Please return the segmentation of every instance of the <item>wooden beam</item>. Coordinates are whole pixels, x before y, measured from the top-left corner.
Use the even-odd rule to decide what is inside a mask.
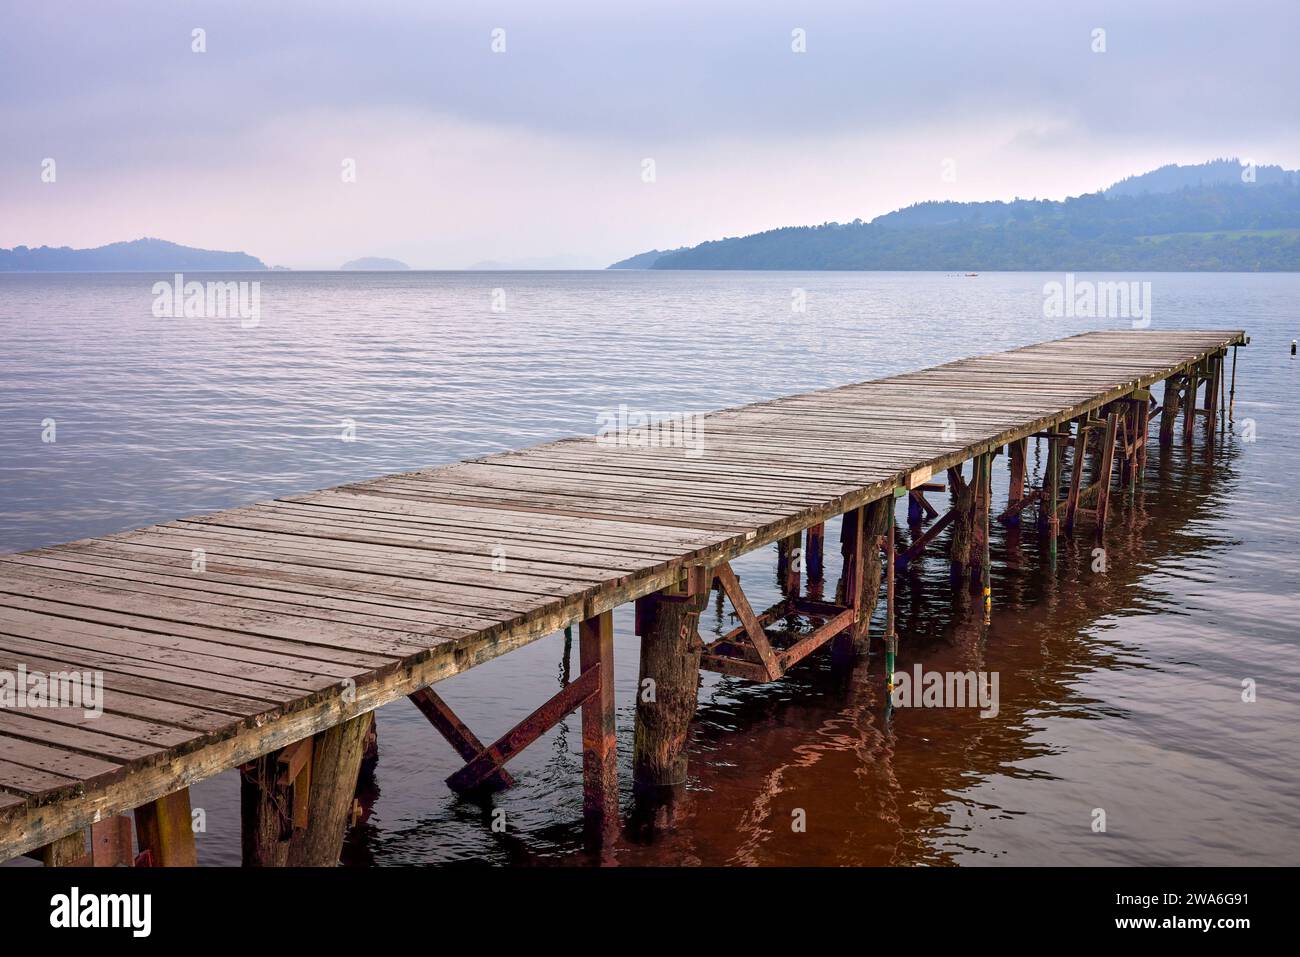
[[[834,617],[828,619],[810,633],[780,653],[782,672],[786,671],[846,629],[853,625],[856,613],[854,609],[850,608],[844,610]]]
[[[485,750],[485,746],[432,688],[423,688],[408,696],[426,718],[452,746],[464,761],[469,762]],[[496,789],[506,788],[514,785],[514,778],[503,768],[499,767],[482,781],[482,787]]]
[[[308,737],[296,742],[281,750],[276,758],[281,772],[279,778],[280,783],[287,786],[292,784],[303,770],[308,766],[311,760],[313,738]]]
[[[133,826],[131,817],[124,815],[115,815],[94,823],[91,828],[91,867],[104,867],[131,866],[134,860],[133,847]]]
[[[1106,519],[1112,475],[1115,443],[1120,413],[1113,412],[1108,416],[1101,461],[1097,495],[1096,520],[1098,535],[1104,530]]]
[[[1082,422],[1076,422],[1076,439],[1070,461],[1070,482],[1065,509],[1065,528],[1068,533],[1073,530],[1078,507],[1083,475],[1086,463],[1090,432],[1084,429]]]
[[[900,570],[906,568],[909,563],[917,558],[924,550],[949,524],[953,522],[958,513],[957,509],[954,507],[940,517],[938,521],[933,524],[903,552],[896,557],[896,564]]]
[[[46,867],[84,867],[89,861],[85,846],[86,840],[84,830],[78,830],[54,841],[39,849],[37,856]]]
[[[748,638],[758,655],[770,680],[774,680],[781,675],[779,663],[770,643],[749,602],[740,587],[739,581],[729,563],[724,562],[715,568],[715,573],[744,628]]]
[[[137,839],[141,852],[149,851],[154,866],[197,866],[197,859],[189,793],[186,787],[135,809]]]
[[[447,785],[459,793],[472,792],[480,787],[493,773],[553,727],[566,716],[600,691],[601,669],[593,665],[583,666],[580,676],[514,726],[500,738],[474,756],[465,766],[447,778]]]

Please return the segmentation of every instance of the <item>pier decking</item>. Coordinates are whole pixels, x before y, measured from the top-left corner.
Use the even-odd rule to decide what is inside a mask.
[[[154,863],[186,863],[187,786],[232,767],[263,768],[252,788],[290,788],[294,828],[323,820],[323,846],[289,862],[327,863],[350,798],[350,782],[331,782],[326,754],[355,779],[356,727],[369,711],[409,695],[468,761],[459,786],[508,782],[503,762],[569,711],[582,707],[589,815],[615,818],[611,609],[655,596],[680,603],[694,638],[691,602],[719,581],[742,622],[735,634],[702,650],[704,666],[760,681],[776,678],[805,654],[850,630],[864,631],[877,598],[861,557],[837,601],[796,600],[816,625],[809,638],[781,648],[765,638],[766,617],[749,608],[727,562],[746,552],[807,533],[809,570],[819,564],[823,522],[854,513],[857,540],[841,542],[846,555],[866,556],[870,503],[891,501],[974,459],[975,504],[988,514],[987,471],[996,449],[1019,449],[1020,475],[1006,518],[1038,501],[1045,532],[1087,510],[1103,526],[1114,455],[1139,479],[1150,416],[1162,414],[1161,437],[1172,435],[1171,385],[1180,397],[1189,440],[1199,411],[1214,429],[1226,351],[1247,341],[1239,331],[1090,333],[880,379],[707,414],[692,449],[577,438],[17,554],[0,555],[0,673],[102,673],[104,714],[89,717],[80,709],[0,708],[0,860],[49,846],[97,822],[95,847],[121,838],[119,815],[135,811],[140,847],[151,849]],[[499,742],[484,746],[446,708],[428,686],[562,628],[579,624],[583,668],[572,684]],[[1024,491],[1023,440],[1044,436],[1053,448],[1052,488]],[[1076,462],[1092,434],[1102,435],[1102,478],[1088,490],[1072,465],[1069,490],[1056,484],[1071,445]],[[892,530],[881,539],[891,589],[896,557]],[[665,609],[646,604],[646,630]],[[956,508],[940,521],[959,527],[963,514]],[[1166,381],[1164,407],[1148,390]],[[1195,409],[1199,383],[1205,382],[1205,409]]]

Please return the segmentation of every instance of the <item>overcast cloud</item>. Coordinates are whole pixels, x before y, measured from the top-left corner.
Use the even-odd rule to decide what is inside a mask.
[[[149,235],[207,248],[242,249],[272,264],[327,268],[361,255],[394,256],[422,269],[555,257],[596,266],[638,252],[783,225],[868,218],[920,199],[1061,198],[1159,165],[1228,156],[1299,166],[1300,3],[1125,2],[1121,3],[678,3],[321,3],[158,2],[21,4],[4,0],[0,51],[0,244],[88,246]],[[57,161],[57,182],[41,182],[42,159]],[[791,52],[793,29],[806,30],[807,53]],[[191,52],[193,29],[205,29],[207,53]],[[505,29],[506,52],[491,52],[492,29]],[[1094,28],[1106,30],[1106,53],[1092,52]],[[356,160],[356,183],[342,182],[341,163]],[[641,178],[645,158],[655,160],[655,182]],[[956,180],[943,179],[944,160],[955,163]]]

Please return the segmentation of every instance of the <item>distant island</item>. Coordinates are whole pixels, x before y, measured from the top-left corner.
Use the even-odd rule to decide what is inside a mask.
[[[0,272],[105,272],[128,271],[152,272],[159,271],[243,271],[268,269],[261,260],[241,252],[212,251],[185,246],[159,239],[143,238],[134,241],[118,242],[95,248],[79,249],[43,246],[35,248],[20,245],[10,249],[0,249]]]
[[[339,269],[345,271],[403,271],[411,268],[408,264],[395,259],[379,257],[363,257],[344,263]]]
[[[1171,165],[1120,181],[1105,190],[1059,201],[1017,199],[1011,202],[924,202],[865,221],[782,228],[671,251],[643,253],[607,267],[665,269],[1024,271],[1065,270],[1124,271],[1300,271],[1300,173],[1277,166],[1245,167],[1233,158],[1189,166]]]

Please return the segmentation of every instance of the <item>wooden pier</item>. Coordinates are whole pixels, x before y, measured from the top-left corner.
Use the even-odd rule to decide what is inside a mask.
[[[700,667],[756,681],[777,680],[796,663],[824,646],[841,662],[876,647],[893,675],[893,575],[947,533],[953,576],[980,589],[989,615],[989,523],[1033,515],[1054,556],[1056,537],[1078,527],[1105,530],[1112,489],[1142,481],[1148,437],[1191,443],[1198,430],[1212,449],[1225,399],[1225,356],[1249,340],[1239,331],[1111,331],[1090,333],[896,376],[707,414],[692,446],[577,438],[0,558],[0,675],[97,675],[103,680],[103,715],[76,708],[0,707],[0,861],[28,852],[52,864],[194,864],[188,786],[225,770],[241,768],[244,860],[250,864],[334,864],[338,858],[373,709],[408,695],[467,762],[448,782],[461,791],[510,786],[506,762],[574,709],[582,709],[584,814],[593,843],[619,824],[612,671],[613,608],[636,600],[642,681],[654,680],[654,701],[638,699],[633,769],[638,790],[679,785]],[[481,742],[430,687],[444,679],[570,625],[578,627],[580,670],[563,690],[496,742]],[[729,561],[776,542],[786,595],[772,610],[752,609]],[[844,574],[828,597],[801,584],[820,582],[824,522],[841,515]],[[695,623],[713,587],[726,594],[740,625],[706,646]],[[990,503],[993,456],[1005,450],[1013,483],[1005,508]],[[1043,488],[1027,488],[1026,443],[1035,438],[1049,445]],[[918,533],[908,548],[896,551],[895,516],[901,498]],[[888,622],[884,634],[869,635],[869,622],[883,590]],[[926,495],[942,488],[952,499],[942,515]],[[776,627],[796,616],[803,626],[794,633]]]

